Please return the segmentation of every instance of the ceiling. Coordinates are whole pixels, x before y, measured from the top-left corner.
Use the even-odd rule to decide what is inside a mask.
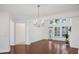
[[[35,4],[0,4],[0,11],[4,11],[8,12],[11,16],[12,17],[14,18],[12,19],[19,19],[17,20],[22,19],[29,19],[34,18],[37,14],[37,5]],[[78,11],[79,9],[79,5],[77,4],[65,4],[67,5],[63,4],[40,4],[40,11],[39,9],[40,13],[40,16],[45,16],[52,15],[58,13],[69,11]]]

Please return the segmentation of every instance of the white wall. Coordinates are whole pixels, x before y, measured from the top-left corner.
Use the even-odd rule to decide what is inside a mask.
[[[26,43],[28,39],[29,41],[29,43],[36,41],[38,41],[41,37],[40,33],[41,35],[41,29],[39,28],[34,27],[32,20],[29,20],[25,23],[27,24],[26,27],[27,31],[26,29],[27,37],[26,35],[27,38]]]
[[[10,39],[9,36],[10,35],[9,30],[9,15],[8,14],[4,12],[5,13],[1,12],[0,13],[0,53],[3,52],[9,52],[10,51],[9,40]]]
[[[33,19],[29,19],[31,20],[22,21],[18,20],[15,22],[16,24],[19,23],[25,23],[25,40],[26,44],[31,44],[33,42],[38,41],[44,39],[48,39],[48,23],[47,25],[48,21],[47,19],[46,22],[46,23],[44,27],[35,27],[33,23]],[[20,28],[16,27],[19,31],[21,28],[22,28],[20,24],[19,27]],[[17,37],[16,36],[16,38],[17,38]],[[20,40],[20,39],[19,38],[19,40]],[[17,41],[18,41],[18,40],[17,39]],[[21,40],[21,42],[22,42],[22,41]]]
[[[26,39],[26,44],[29,45],[30,43],[30,35],[29,34],[30,30],[29,23],[30,25],[29,20],[28,20],[26,21],[25,22],[25,39],[26,37],[25,41]]]
[[[71,37],[70,42],[70,46],[73,47],[79,48],[79,17],[73,17],[72,20],[72,26],[71,35],[70,39]]]
[[[30,43],[44,39],[48,39],[48,24],[46,23],[48,23],[47,19],[46,22],[45,26],[38,27],[34,26],[33,21],[33,19],[30,20],[27,20],[26,23],[26,44],[30,44]]]
[[[10,20],[10,45],[15,45],[15,41],[14,30],[14,20],[13,22],[11,18]]]

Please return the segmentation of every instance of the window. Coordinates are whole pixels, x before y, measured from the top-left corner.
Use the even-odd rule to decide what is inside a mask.
[[[69,22],[72,22],[68,19],[70,18],[66,19],[68,18],[58,19],[60,18],[51,20],[50,21],[51,26],[50,25],[49,31],[50,35],[49,35],[52,39],[53,37],[56,38],[54,37],[59,38],[64,38],[64,35],[68,33],[68,35],[70,30],[71,32],[71,23]],[[51,32],[50,27],[52,30]],[[54,25],[53,26],[53,24],[54,24]]]
[[[66,34],[68,33],[68,27],[64,26],[66,27],[62,27],[62,37]]]
[[[54,32],[55,30],[55,35],[53,36],[60,36],[60,27],[55,27]]]
[[[66,23],[66,19],[62,19],[62,23]]]
[[[52,30],[53,28],[54,27],[49,27],[49,38],[51,39],[53,34]]]
[[[52,21],[51,19],[50,24],[53,24],[53,20]]]
[[[60,21],[60,19],[55,19],[55,23],[59,23]]]

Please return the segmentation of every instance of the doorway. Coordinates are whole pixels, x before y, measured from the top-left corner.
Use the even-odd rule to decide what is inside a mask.
[[[15,53],[19,54],[23,54],[26,53],[26,48],[25,41],[26,43],[25,36],[25,23],[16,23],[15,30],[15,35],[16,33],[15,37],[16,35],[15,46],[16,44],[15,49]]]

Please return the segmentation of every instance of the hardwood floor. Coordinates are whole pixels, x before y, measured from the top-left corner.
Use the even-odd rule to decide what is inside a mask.
[[[41,40],[36,42],[35,42],[30,45],[30,53],[33,54],[41,54],[41,53],[45,54],[49,53],[48,41],[46,40]]]
[[[43,40],[36,42],[32,43],[30,49],[30,53],[37,54],[42,54],[40,53],[47,54],[77,54],[78,53],[78,49],[77,48],[67,47],[66,46],[66,45],[64,41],[50,40],[51,44],[50,46],[49,44],[49,40]]]
[[[47,40],[41,40],[39,41],[31,43],[33,44],[27,45],[21,45],[11,46],[11,51],[8,53],[13,54],[77,54],[78,53],[78,49],[76,48],[70,47],[66,47],[66,45],[64,41],[50,40],[51,41]]]
[[[10,46],[10,54],[15,54],[15,46]]]
[[[25,54],[26,52],[26,45],[16,45],[15,48],[15,53],[19,54],[22,53],[20,54]]]

